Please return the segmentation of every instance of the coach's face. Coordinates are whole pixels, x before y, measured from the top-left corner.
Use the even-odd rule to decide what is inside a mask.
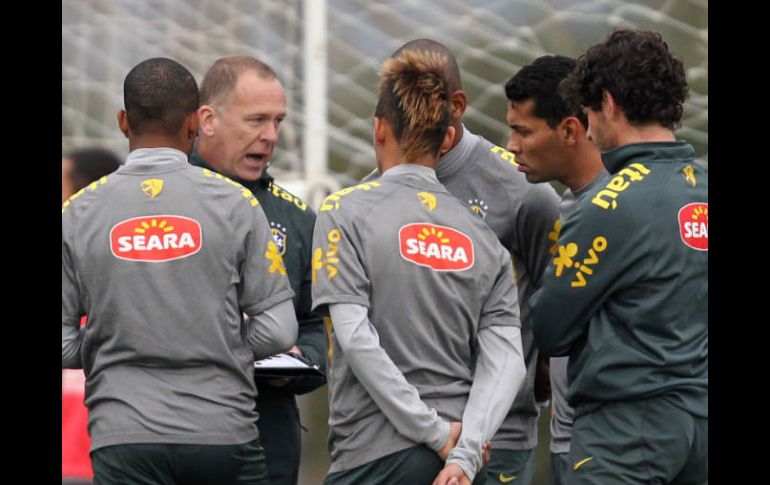
[[[220,106],[215,109],[212,140],[217,156],[208,161],[218,171],[228,176],[250,181],[259,179],[271,159],[278,136],[280,125],[286,115],[286,99],[284,90],[277,78],[269,79],[262,78],[254,71],[246,71],[240,75],[233,90]]]

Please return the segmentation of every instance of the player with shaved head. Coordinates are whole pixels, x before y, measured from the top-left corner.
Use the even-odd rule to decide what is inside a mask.
[[[118,113],[119,127],[128,139],[130,152],[125,164],[115,172],[90,184],[64,202],[62,210],[62,368],[84,368],[95,483],[269,484],[256,424],[253,360],[289,349],[296,340],[297,326],[291,302],[292,292],[263,211],[252,193],[236,182],[186,162],[198,129],[198,87],[188,69],[172,59],[153,58],[136,65],[124,80],[125,108]],[[82,315],[89,316],[83,331],[79,329]]]

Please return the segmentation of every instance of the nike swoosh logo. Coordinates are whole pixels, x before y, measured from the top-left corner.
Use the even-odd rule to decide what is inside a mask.
[[[498,477],[500,482],[503,483],[508,483],[516,479],[518,477],[514,475],[513,476],[507,477],[501,472]]]
[[[581,466],[590,461],[594,458],[593,457],[589,457],[589,458],[584,459],[575,463],[573,469],[574,470],[578,470]]]

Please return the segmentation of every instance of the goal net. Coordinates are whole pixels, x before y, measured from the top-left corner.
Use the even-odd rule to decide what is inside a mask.
[[[660,32],[671,48],[685,60],[690,89],[683,124],[677,135],[694,145],[698,159],[708,162],[708,0],[589,0],[306,0],[326,3],[328,148],[323,187],[329,190],[354,183],[375,166],[371,137],[377,71],[383,60],[406,41],[424,36],[445,43],[456,55],[470,103],[464,120],[468,128],[503,146],[509,133],[505,120],[506,104],[502,85],[520,68],[542,54],[577,56],[617,26],[633,26]],[[302,0],[62,0],[62,151],[93,145],[109,148],[121,155],[127,154],[127,142],[116,127],[115,114],[122,105],[122,82],[129,69],[142,60],[157,56],[172,57],[188,67],[200,82],[207,67],[219,56],[250,53],[273,66],[287,90],[288,111],[272,167],[279,180],[294,181],[300,196],[305,189],[307,161],[318,153],[303,153],[304,108],[303,85],[315,81],[304,76],[308,69],[303,62],[303,23],[309,20]]]

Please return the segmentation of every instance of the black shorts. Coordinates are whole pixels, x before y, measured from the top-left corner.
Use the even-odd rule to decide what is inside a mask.
[[[94,485],[136,484],[141,485],[219,485],[242,484],[269,485],[264,453],[258,439],[248,443],[237,445],[206,445],[141,443],[109,446],[95,450],[91,455],[94,474]]]
[[[708,419],[695,416],[674,405],[666,396],[657,396],[648,399],[607,403],[583,415],[577,416],[574,421],[566,484],[570,485],[581,484],[623,485],[660,483],[675,484],[702,484],[708,480]]]
[[[324,485],[431,485],[439,473],[444,467],[444,463],[436,452],[425,446],[421,445],[402,450],[372,461],[352,469],[328,474],[325,479]]]

